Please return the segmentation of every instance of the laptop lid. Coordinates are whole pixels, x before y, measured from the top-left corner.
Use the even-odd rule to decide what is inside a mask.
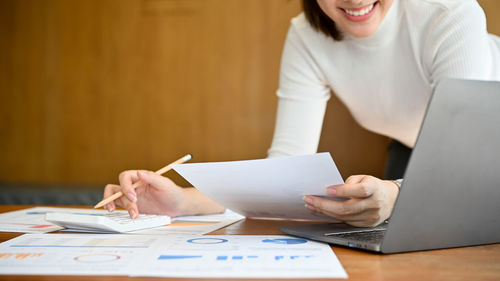
[[[380,251],[388,253],[475,245],[500,242],[500,82],[484,81],[474,81],[447,79],[438,84],[432,97],[415,147],[413,151],[406,171],[402,189],[396,203]]]
[[[500,93],[500,82],[473,81],[448,79],[437,85],[428,107],[427,112],[405,174],[405,179],[381,244],[367,243],[325,235],[334,232],[349,232],[345,225],[332,224],[291,226],[281,228],[282,232],[325,242],[387,253],[391,253],[495,243],[500,243],[500,173]]]

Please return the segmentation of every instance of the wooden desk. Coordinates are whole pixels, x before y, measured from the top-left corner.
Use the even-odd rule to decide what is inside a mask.
[[[341,247],[332,247],[349,276],[349,280],[468,280],[500,280],[500,244],[491,245],[409,253],[386,255],[375,254]],[[279,221],[269,221],[247,219],[211,233],[217,235],[250,234],[254,235],[271,234],[280,234],[279,227],[284,225],[299,224],[299,222]],[[0,280],[70,280],[74,281],[83,280],[102,280],[107,281],[130,280],[139,281],[146,280],[155,281],[161,278],[133,278],[121,276],[7,276],[0,275]],[[0,205],[0,212],[6,212],[25,208],[33,206],[22,206]],[[22,235],[18,233],[0,233],[0,240],[4,241]],[[198,279],[177,279],[185,281]],[[201,279],[205,280],[218,280],[216,279]],[[236,279],[242,281],[247,279]]]

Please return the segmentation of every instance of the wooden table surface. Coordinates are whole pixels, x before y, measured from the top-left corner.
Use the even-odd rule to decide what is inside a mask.
[[[384,255],[334,246],[332,248],[347,272],[350,280],[466,280],[470,281],[477,280],[500,280],[500,244],[440,250]],[[284,234],[279,231],[279,226],[299,224],[303,222],[258,220],[246,219],[216,231],[210,234],[217,235],[261,235]],[[173,280],[177,279],[186,281],[199,279],[187,278],[182,279],[176,278],[149,278],[117,276],[13,276],[0,275],[0,280],[101,280],[105,281],[128,280],[140,281],[145,280],[159,280],[164,279]],[[0,205],[0,213],[34,206]],[[4,241],[22,235],[19,233],[12,233],[0,232],[0,240]],[[265,279],[248,279],[249,280],[267,280]],[[218,280],[216,279],[200,279],[202,280]],[[324,279],[309,279],[313,280],[326,280]],[[242,281],[247,279],[236,279]]]

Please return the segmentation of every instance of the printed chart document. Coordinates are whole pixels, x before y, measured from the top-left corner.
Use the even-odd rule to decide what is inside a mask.
[[[195,278],[201,277],[212,278],[347,278],[347,274],[330,247],[326,244],[288,236],[274,235],[217,235],[203,236],[169,235],[165,236],[151,235],[105,234],[27,234],[0,244],[0,274],[19,275],[116,275]]]
[[[72,231],[76,230],[64,229],[45,220],[45,215],[50,212],[74,214],[76,213],[95,214],[106,214],[107,210],[100,210],[80,208],[37,207],[27,209],[9,212],[0,214],[0,232],[44,233],[60,230]],[[134,234],[161,235],[172,234],[201,235],[206,234],[231,224],[243,219],[245,217],[232,211],[227,209],[225,213],[212,215],[184,216],[176,217],[172,218],[171,224],[155,228],[133,232]]]
[[[151,249],[154,242],[162,237],[143,235],[111,234],[71,234],[26,234],[0,244],[0,274],[19,275],[128,275],[131,267],[138,261],[137,256],[143,252]]]
[[[63,229],[63,228],[46,221],[45,216],[48,212],[87,213],[94,213],[103,214],[108,211],[102,210],[96,210],[77,208],[67,208],[45,207],[35,207],[26,209],[4,213],[0,214],[0,232],[41,233],[45,233]]]
[[[325,152],[317,154],[243,161],[179,164],[172,168],[208,197],[226,207],[247,217],[313,220],[325,220],[332,221],[331,218],[310,211],[304,207],[303,196],[310,195],[326,196],[326,188],[331,185],[343,184],[343,180],[330,154]]]

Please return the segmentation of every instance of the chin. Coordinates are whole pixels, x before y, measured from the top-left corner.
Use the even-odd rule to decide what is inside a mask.
[[[361,38],[368,37],[375,33],[377,29],[376,27],[367,27],[365,28],[346,29],[345,28],[345,32],[356,38]]]

